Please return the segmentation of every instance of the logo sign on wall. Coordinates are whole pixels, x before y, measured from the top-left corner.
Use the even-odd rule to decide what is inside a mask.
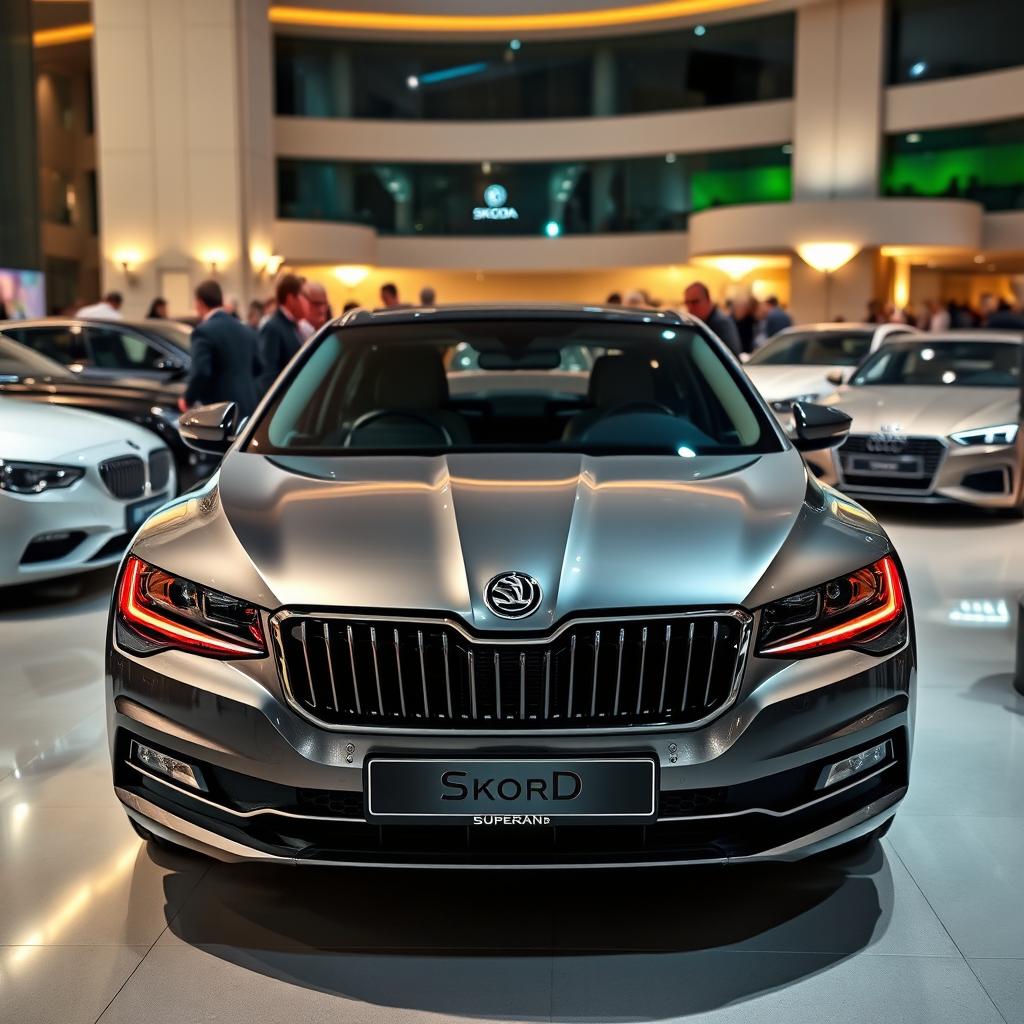
[[[483,196],[485,205],[473,208],[473,219],[477,221],[486,220],[510,220],[520,218],[517,209],[513,206],[506,205],[508,196],[506,188],[498,183],[487,185],[484,191]]]

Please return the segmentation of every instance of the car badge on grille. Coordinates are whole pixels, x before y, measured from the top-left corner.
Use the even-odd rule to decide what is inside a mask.
[[[896,454],[903,452],[908,442],[908,436],[902,431],[899,422],[889,424],[882,424],[879,430],[868,438],[866,445],[867,450],[873,453]]]
[[[541,603],[542,593],[540,585],[533,577],[517,571],[503,572],[491,579],[484,590],[484,599],[487,606],[494,614],[502,618],[513,619],[524,618],[534,613]]]

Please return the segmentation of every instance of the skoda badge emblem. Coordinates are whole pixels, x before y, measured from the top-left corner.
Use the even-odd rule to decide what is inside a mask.
[[[504,206],[507,198],[507,191],[501,184],[490,184],[484,191],[484,200],[487,206],[493,208]]]
[[[484,599],[487,606],[495,615],[508,619],[517,619],[524,618],[534,613],[541,603],[542,593],[540,585],[533,577],[517,571],[503,572],[490,580],[484,591]]]

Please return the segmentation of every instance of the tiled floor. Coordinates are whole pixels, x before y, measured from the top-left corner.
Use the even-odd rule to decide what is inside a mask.
[[[232,867],[145,849],[134,836],[109,791],[102,707],[102,639],[109,574],[89,579],[81,591],[66,585],[0,594],[0,1020],[6,1023],[319,1022],[486,1020],[784,1022],[1024,1023],[1024,701],[1010,688],[1016,595],[1024,589],[1024,525],[962,513],[929,510],[884,516],[910,570],[920,634],[919,726],[911,793],[880,852],[837,866],[533,876],[437,873],[363,873]]]

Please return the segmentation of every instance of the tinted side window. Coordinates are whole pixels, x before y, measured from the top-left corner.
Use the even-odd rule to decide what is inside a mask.
[[[156,347],[140,336],[113,327],[105,328],[87,328],[87,333],[92,365],[102,369],[158,369],[164,357],[163,353]]]
[[[19,342],[36,351],[65,365],[81,361],[86,359],[86,350],[80,334],[75,333],[66,327],[40,327],[38,328],[19,328],[7,329],[5,333]]]

